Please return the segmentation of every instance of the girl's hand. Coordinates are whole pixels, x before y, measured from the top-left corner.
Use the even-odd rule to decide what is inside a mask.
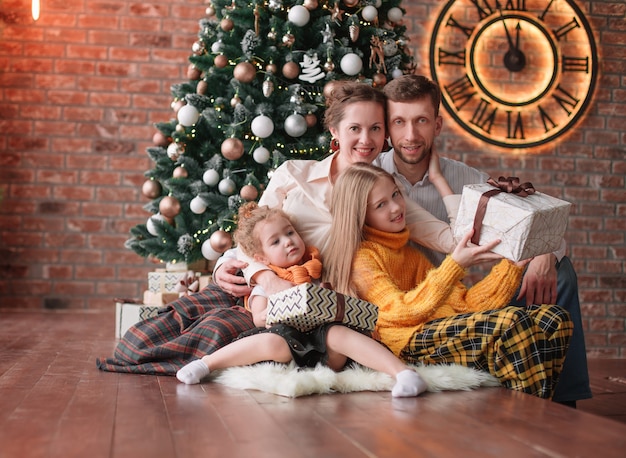
[[[500,240],[495,240],[482,246],[475,245],[470,243],[470,240],[474,232],[473,229],[466,233],[463,237],[452,253],[451,256],[461,267],[466,268],[487,262],[492,262],[504,258],[500,255],[490,251],[502,241]]]

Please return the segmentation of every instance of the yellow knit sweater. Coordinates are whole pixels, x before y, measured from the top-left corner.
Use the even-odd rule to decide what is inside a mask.
[[[523,268],[515,266],[511,261],[504,260],[497,264],[485,278],[468,289],[461,281],[465,274],[465,270],[448,255],[439,268],[435,268],[422,253],[408,244],[409,234],[408,230],[398,233],[388,233],[365,227],[365,237],[353,261],[352,279],[359,297],[378,306],[379,312],[377,327],[381,340],[397,355],[405,348],[414,333],[419,332],[428,321],[461,313],[498,309],[508,304],[512,298],[521,279]]]

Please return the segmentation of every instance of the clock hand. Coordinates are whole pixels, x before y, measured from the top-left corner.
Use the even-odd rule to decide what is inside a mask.
[[[519,48],[519,42],[521,27],[519,20],[516,29],[516,38],[514,43],[508,31],[501,9],[500,8],[500,13],[509,44],[509,48],[504,57],[504,66],[511,72],[518,72],[524,69],[526,61],[524,53]]]
[[[500,14],[501,20],[503,24],[506,35],[509,45],[509,50],[516,50],[518,49],[516,45],[514,45],[513,41],[506,25],[502,10],[498,3],[498,7]]]

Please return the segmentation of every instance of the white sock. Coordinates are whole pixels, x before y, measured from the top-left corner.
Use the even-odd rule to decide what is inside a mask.
[[[392,390],[392,397],[414,397],[427,390],[427,384],[417,372],[408,369],[401,372],[396,375],[396,382]]]
[[[198,359],[193,361],[177,371],[176,376],[178,380],[186,384],[198,384],[204,378],[209,375],[210,370],[202,360]]]

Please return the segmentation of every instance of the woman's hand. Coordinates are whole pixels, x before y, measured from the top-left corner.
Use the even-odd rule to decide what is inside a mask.
[[[247,284],[245,279],[240,275],[238,275],[241,269],[247,267],[247,263],[236,259],[226,259],[213,274],[213,280],[223,291],[233,296],[238,297],[250,295],[251,289]]]
[[[504,258],[500,255],[490,251],[502,241],[500,240],[495,240],[484,245],[480,246],[469,243],[474,231],[473,229],[466,233],[455,248],[451,256],[461,267],[466,268],[487,262],[497,261]]]

